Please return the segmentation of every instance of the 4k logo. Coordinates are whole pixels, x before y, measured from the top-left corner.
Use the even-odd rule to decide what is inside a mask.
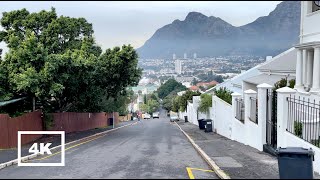
[[[65,166],[65,132],[63,131],[18,131],[18,166]],[[46,160],[45,162],[41,161],[42,160],[31,162],[33,163],[27,162],[22,162],[23,159],[29,159],[30,157],[31,156],[35,156],[39,155],[44,156],[49,155],[46,157],[51,157],[51,156],[59,154],[59,153],[52,154],[51,150],[52,150],[53,147],[51,147],[52,143],[48,142],[49,143],[33,143],[31,147],[30,147],[28,151],[31,155],[28,156],[22,157],[21,150],[21,136],[26,134],[41,134],[60,135],[61,137],[61,145],[56,148],[61,148],[61,162],[59,163],[48,163]],[[55,159],[58,156],[54,156]]]
[[[40,143],[40,152],[38,149],[38,143],[35,143],[30,147],[29,152],[30,153],[36,154],[39,153],[42,155],[44,155],[46,151],[47,154],[52,154],[49,148],[52,143],[46,143],[44,146],[44,143]]]

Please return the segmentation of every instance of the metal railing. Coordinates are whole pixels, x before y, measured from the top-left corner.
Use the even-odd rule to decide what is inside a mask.
[[[319,130],[320,125],[319,121],[320,113],[320,102],[318,103],[314,100],[312,101],[311,102],[309,98],[301,97],[291,96],[287,98],[288,104],[288,118],[287,131],[304,140],[314,145],[319,147],[320,145],[320,128]]]
[[[235,118],[242,122],[243,124],[244,122],[244,100],[241,98],[236,98],[235,103],[236,101],[236,114]]]
[[[258,98],[250,97],[250,112],[249,119],[253,122],[257,124],[258,124],[258,103],[257,99]]]

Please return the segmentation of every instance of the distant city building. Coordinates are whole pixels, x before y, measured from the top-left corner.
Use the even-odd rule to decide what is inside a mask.
[[[173,54],[173,60],[177,59],[176,58],[176,54]]]
[[[175,72],[178,74],[182,74],[182,61],[180,60],[175,60]]]
[[[184,53],[184,59],[187,59],[187,55],[188,54]]]
[[[266,56],[266,61],[268,61],[272,59],[272,56]]]
[[[195,59],[197,58],[197,54],[195,52],[193,55],[194,60]]]

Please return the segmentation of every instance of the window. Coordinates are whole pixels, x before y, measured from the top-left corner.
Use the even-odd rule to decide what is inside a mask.
[[[313,1],[312,6],[312,12],[314,12],[320,10],[320,1]]]

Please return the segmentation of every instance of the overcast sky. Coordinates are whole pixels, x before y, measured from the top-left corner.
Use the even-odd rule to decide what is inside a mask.
[[[134,2],[126,1],[48,1],[19,1],[6,1],[8,2],[0,1],[0,19],[3,12],[25,8],[31,12],[36,12],[44,9],[49,11],[51,7],[55,7],[59,17],[61,15],[73,17],[82,17],[86,18],[88,22],[92,23],[97,44],[101,45],[103,49],[119,46],[123,44],[130,44],[137,48],[143,45],[145,41],[151,37],[156,30],[167,24],[172,23],[175,19],[184,20],[188,12],[195,11],[200,12],[207,16],[215,16],[220,18],[235,26],[239,26],[244,25],[253,21],[259,17],[268,15],[281,1],[192,1],[148,1],[138,1]],[[5,47],[4,43],[0,43],[0,48]]]

